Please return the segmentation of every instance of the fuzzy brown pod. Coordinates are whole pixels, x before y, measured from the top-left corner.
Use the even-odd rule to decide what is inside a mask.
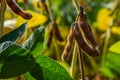
[[[74,33],[74,37],[76,41],[77,42],[79,47],[83,50],[89,55],[95,57],[99,55],[99,54],[98,50],[97,50],[93,47],[86,43],[82,35],[79,30],[78,23],[73,23],[72,25],[73,33],[74,31],[73,35]]]
[[[64,41],[62,36],[61,35],[60,31],[58,27],[58,24],[54,22],[53,25],[54,30],[56,39],[61,42]]]
[[[48,49],[51,45],[53,36],[53,27],[50,28],[49,37],[47,43],[47,47]]]
[[[12,10],[12,11],[18,15],[19,15],[25,19],[28,20],[32,18],[32,15],[29,13],[24,11],[18,6],[14,0],[6,0],[6,1],[8,5]]]
[[[24,3],[28,3],[28,0],[24,0]]]
[[[84,35],[82,36],[85,36],[86,40],[88,40],[89,43],[97,50],[98,50],[98,44],[95,39],[92,32],[91,28],[88,22],[87,21],[86,15],[82,7],[80,7],[80,11],[77,17],[78,27],[81,28],[82,32],[83,30]]]
[[[48,8],[46,2],[45,4],[46,0],[40,0],[40,1],[44,7],[45,10],[49,17],[50,17],[49,9]]]
[[[45,2],[47,0],[40,0],[40,2]]]
[[[67,41],[66,45],[62,54],[62,59],[63,61],[67,59],[69,54],[70,54],[71,48],[72,48],[73,40],[74,37],[72,28],[71,27],[69,34],[67,38]]]

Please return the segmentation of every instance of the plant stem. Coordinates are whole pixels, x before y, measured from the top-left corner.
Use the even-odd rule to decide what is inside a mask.
[[[105,60],[106,56],[106,53],[109,41],[109,40],[111,33],[111,28],[108,28],[106,32],[104,43],[102,55],[101,66],[102,68],[104,65]]]
[[[90,56],[86,54],[87,58],[88,58],[93,69],[96,74],[98,71],[98,66],[94,59]]]
[[[79,11],[79,5],[77,4],[77,0],[73,0],[73,2],[76,8],[77,12]]]
[[[81,72],[80,70],[81,74],[81,79],[84,80],[85,80],[84,71],[84,69],[83,64],[84,66],[83,62],[83,58],[80,47],[78,45],[78,56],[80,68]]]
[[[54,22],[54,20],[51,9],[51,4],[49,0],[47,0],[48,2],[48,7],[47,8],[49,12],[48,16],[49,15],[51,21]]]
[[[75,80],[76,74],[77,65],[76,67],[77,58],[77,51],[76,53],[77,49],[77,45],[75,41],[74,47],[72,59],[71,66],[71,75],[73,79],[74,80]]]
[[[1,1],[1,5],[0,18],[0,39],[2,37],[3,31],[4,22],[4,18],[6,6],[5,0],[3,0]]]
[[[61,60],[60,55],[61,54],[57,52],[60,52],[58,48],[59,47],[57,43],[56,42],[56,38],[54,37],[53,39],[54,45],[56,56],[57,61],[60,61]]]
[[[81,79],[84,80],[85,80],[84,74],[83,63],[83,58],[81,52],[81,50],[79,46],[77,46],[77,42],[75,42],[74,50],[73,54],[72,63],[72,74],[73,80],[75,79],[76,68],[76,64],[77,60],[76,62],[77,58],[77,55],[79,60],[79,65],[80,69],[79,69],[81,73]],[[77,12],[78,14],[80,9],[79,8],[78,1],[77,0],[73,0],[73,2],[76,8]],[[78,49],[78,56],[76,50]],[[78,47],[78,48],[77,49],[77,47]]]
[[[49,0],[46,1],[48,2],[48,6],[44,3],[43,2],[46,12],[48,15],[52,23],[53,25],[55,23],[54,17],[53,17],[51,8],[51,4]],[[53,39],[54,37],[53,41],[55,42],[54,45],[56,53],[56,56],[58,61],[61,60],[60,57],[60,53],[58,53],[59,51],[58,47],[59,47],[57,43],[56,44],[55,32],[53,33],[54,35]],[[54,27],[52,24],[53,29]],[[45,1],[47,0],[45,0],[43,0]]]

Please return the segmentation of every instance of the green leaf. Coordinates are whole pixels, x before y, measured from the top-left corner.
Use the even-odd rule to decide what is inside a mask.
[[[109,55],[107,55],[107,62],[111,65],[106,65],[113,69],[119,73],[120,73],[120,62],[119,64],[120,60],[120,54],[113,53],[109,53]]]
[[[102,70],[103,75],[110,78],[115,78],[116,76],[109,68],[103,67]]]
[[[23,75],[25,79],[26,80],[37,80],[31,76],[29,72],[28,72]]]
[[[21,37],[25,30],[27,26],[27,22],[21,25],[21,26],[10,32],[5,35],[1,38],[0,39],[0,43],[7,41],[13,41],[13,42],[17,41],[17,39]]]
[[[105,64],[103,68],[103,75],[104,73],[107,77],[114,78],[115,78],[115,77],[120,75],[120,62],[119,64],[120,60],[120,54],[114,53],[109,53],[106,58]],[[106,73],[106,71],[107,71],[107,72]]]
[[[110,47],[109,50],[112,52],[119,53],[120,55],[120,41],[117,42]]]
[[[64,68],[58,63],[46,56],[42,55],[41,55],[37,57],[36,60],[37,64],[36,65],[30,72],[32,76],[38,80],[72,80],[71,76],[69,74],[65,69],[66,68]]]
[[[23,47],[24,47],[28,50],[30,50],[31,54],[33,54],[34,57],[37,57],[39,55],[43,48],[44,41],[44,37],[45,31],[43,27],[41,27],[35,30],[35,31],[28,39],[23,45]]]
[[[0,79],[9,78],[17,76],[22,74],[32,69],[35,63],[34,60],[35,59],[31,56],[33,55],[30,55],[29,51],[28,51],[20,46],[20,45],[14,43],[10,41],[7,41],[1,44],[0,45]]]

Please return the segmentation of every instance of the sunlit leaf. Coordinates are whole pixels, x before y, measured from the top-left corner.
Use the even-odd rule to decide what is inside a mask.
[[[20,45],[14,43],[10,41],[7,41],[1,44],[0,45],[0,79],[7,78],[9,78],[17,76],[22,74],[30,70],[31,70],[34,65],[34,60],[32,56],[33,55],[30,55],[29,51],[28,51],[20,46]]]
[[[70,75],[70,67],[67,63],[63,61],[59,61],[59,64],[63,66]]]
[[[112,26],[112,33],[120,35],[120,26]]]
[[[47,17],[42,14],[36,12],[30,11],[26,11],[29,12],[32,14],[32,17],[33,15],[32,19],[28,20],[28,28],[36,27],[37,26],[43,24],[47,21]],[[18,16],[16,24],[18,26],[27,21],[27,20],[24,19],[19,16]]]
[[[109,28],[112,22],[114,17],[109,15],[111,14],[111,11],[110,10],[106,8],[101,8],[103,9],[100,9],[97,15],[97,19],[98,25],[99,30],[106,31],[108,28],[108,26]]]
[[[23,2],[23,0],[18,0],[18,2]]]
[[[117,42],[111,46],[110,46],[109,50],[112,52],[119,53],[120,55],[120,41]]]
[[[4,27],[3,30],[4,33],[2,34],[4,35],[10,32],[11,30],[12,32],[12,29],[8,27]]]
[[[114,53],[109,53],[106,58],[105,64],[103,68],[103,74],[107,76],[107,77],[114,78],[118,76],[119,76],[120,72],[120,68],[119,70],[120,66],[120,63],[119,65],[120,59],[120,54]]]
[[[113,73],[112,72],[109,68],[103,67],[102,70],[103,75],[108,77],[113,78],[117,76]]]
[[[27,26],[27,23],[22,24],[20,27],[19,27],[12,31],[8,33],[1,38],[0,39],[0,43],[7,41],[13,41],[13,42],[17,41],[17,39],[21,37],[25,30]]]
[[[42,55],[41,55],[37,57],[36,60],[37,64],[36,65],[31,71],[32,72],[30,72],[32,76],[38,80],[72,80],[72,79],[67,71],[59,64],[53,60],[46,56]]]
[[[33,6],[35,10],[39,11],[43,11],[44,10],[44,6],[38,1],[40,0],[33,0]]]
[[[5,15],[5,19],[11,19],[12,17],[12,16],[9,10],[6,10]]]
[[[26,80],[37,80],[31,76],[29,72],[28,72],[23,75],[25,79]]]
[[[34,57],[37,57],[39,55],[43,48],[44,40],[45,29],[42,27],[39,28],[38,27],[35,31],[28,39],[23,45],[23,47],[24,47],[28,50],[30,50],[31,54],[33,54]]]

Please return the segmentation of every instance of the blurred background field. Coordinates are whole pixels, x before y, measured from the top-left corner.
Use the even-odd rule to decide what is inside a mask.
[[[65,62],[61,61],[61,55],[64,49],[67,39],[68,34],[72,23],[74,22],[77,15],[77,11],[73,2],[73,0],[46,0],[46,3],[51,11],[50,15],[52,16],[52,20],[46,11],[46,9],[42,3],[38,0],[25,0],[28,2],[24,2],[24,0],[16,0],[18,5],[27,12],[29,12],[33,15],[32,19],[28,20],[23,19],[21,16],[17,15],[7,6],[5,13],[4,27],[3,31],[3,35],[4,35],[18,27],[27,21],[28,21],[28,26],[22,37],[17,41],[18,44],[22,44],[35,30],[37,28],[42,26],[45,27],[45,37],[43,54],[50,57],[58,62],[65,67],[65,69],[69,72],[70,72],[69,68],[70,69],[72,54],[69,59]],[[84,65],[85,75],[88,79],[89,80],[120,80],[120,0],[77,0],[79,3],[79,1],[83,1],[82,3],[84,8],[86,12],[88,21],[92,28],[92,30],[97,41],[99,45],[100,55],[97,57],[92,57],[86,54],[82,55],[84,56]],[[51,32],[52,29],[51,29],[53,25],[51,20],[55,21],[57,25],[63,40],[57,39],[56,40],[55,34],[52,38],[50,43],[49,41]],[[11,80],[24,80],[23,76],[21,76],[21,79],[16,78],[8,79]],[[77,77],[76,75],[76,80],[78,80]]]

